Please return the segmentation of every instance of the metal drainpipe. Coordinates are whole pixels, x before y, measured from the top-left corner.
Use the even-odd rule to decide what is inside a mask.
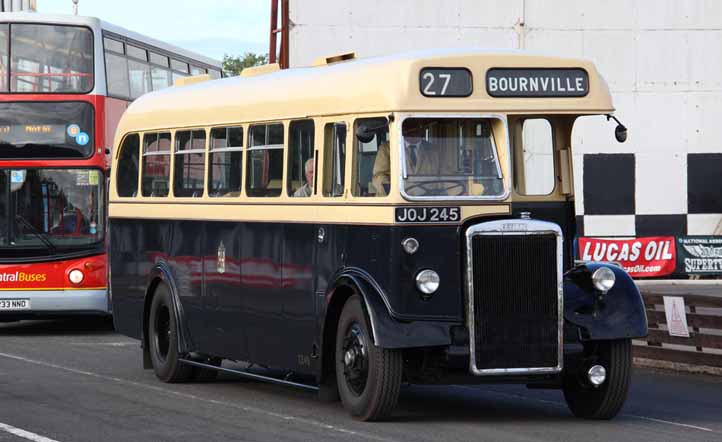
[[[518,38],[517,47],[519,49],[525,49],[525,39],[527,30],[525,26],[525,22],[526,0],[522,0],[522,12],[521,16],[515,24],[514,29],[517,34],[517,40]]]

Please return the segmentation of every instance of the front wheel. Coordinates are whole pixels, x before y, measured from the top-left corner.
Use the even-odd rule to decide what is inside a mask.
[[[354,294],[347,300],[340,317],[337,331],[335,347],[335,366],[339,395],[344,406],[355,419],[366,421],[380,420],[390,416],[398,400],[402,374],[402,356],[400,350],[385,349],[375,346],[365,317],[361,297]]]
[[[628,339],[592,342],[585,345],[586,358],[592,362],[581,365],[582,369],[577,373],[567,374],[563,389],[565,399],[569,408],[575,416],[590,419],[610,419],[616,416],[623,406],[626,399],[630,383],[632,359],[631,354],[631,340]],[[606,371],[606,378],[600,386],[594,386],[587,378],[587,371],[591,365],[602,365]]]
[[[148,332],[149,349],[152,363],[156,376],[164,382],[183,382],[189,380],[193,373],[192,367],[181,363],[178,351],[178,331],[176,317],[173,304],[169,290],[165,284],[161,283],[156,287],[151,303]]]

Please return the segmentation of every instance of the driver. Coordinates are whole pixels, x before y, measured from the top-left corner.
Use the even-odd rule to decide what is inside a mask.
[[[408,175],[433,175],[437,173],[438,165],[438,159],[432,144],[423,139],[425,133],[425,129],[421,121],[417,119],[410,119],[404,122],[402,131],[404,139],[404,143],[406,163],[406,170]],[[385,196],[389,193],[390,173],[390,153],[388,141],[380,144],[374,163],[372,184],[376,192],[376,196]]]

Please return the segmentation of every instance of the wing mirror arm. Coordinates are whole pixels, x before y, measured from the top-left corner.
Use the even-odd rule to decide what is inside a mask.
[[[615,131],[615,136],[616,140],[620,143],[624,143],[627,138],[627,128],[614,116],[610,114],[606,115],[608,121],[612,118],[617,124]]]

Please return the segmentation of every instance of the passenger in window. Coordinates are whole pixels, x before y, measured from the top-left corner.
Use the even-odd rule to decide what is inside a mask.
[[[308,197],[312,196],[313,192],[314,168],[314,161],[312,157],[305,162],[304,168],[306,183],[294,192],[293,197]]]

